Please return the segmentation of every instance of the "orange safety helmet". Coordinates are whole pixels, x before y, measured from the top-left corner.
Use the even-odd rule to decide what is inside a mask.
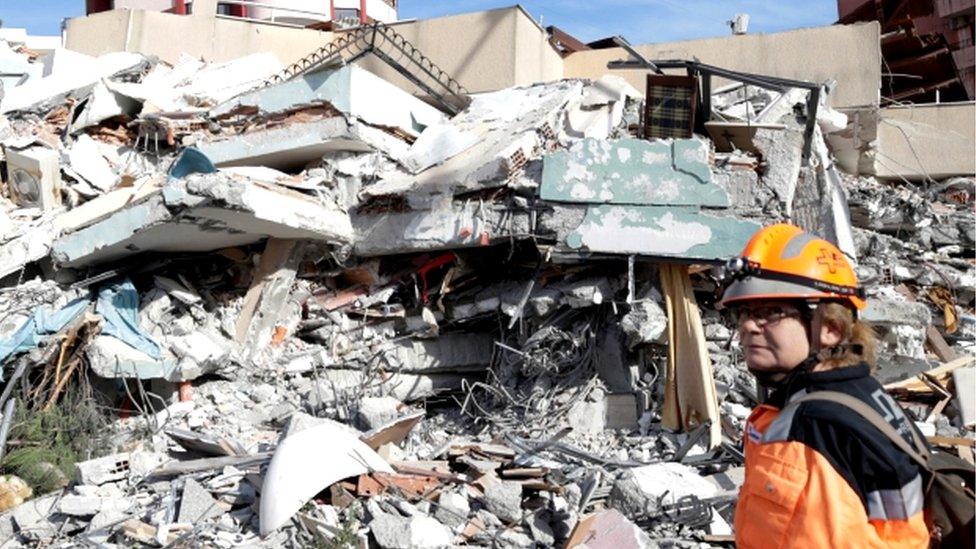
[[[849,260],[835,245],[789,224],[777,224],[760,229],[745,246],[741,257],[729,260],[725,274],[733,279],[725,289],[719,305],[724,307],[751,300],[766,299],[832,300],[846,303],[856,310],[866,307],[864,290],[858,284],[857,277]]]

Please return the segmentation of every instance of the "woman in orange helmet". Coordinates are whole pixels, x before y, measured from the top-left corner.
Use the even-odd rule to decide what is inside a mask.
[[[913,424],[870,374],[874,366],[875,337],[872,328],[857,319],[857,311],[865,307],[865,297],[850,262],[837,247],[792,225],[780,224],[760,229],[747,244],[741,256],[729,262],[727,272],[732,282],[726,287],[720,303],[734,314],[747,367],[771,393],[767,401],[756,408],[747,421],[744,440],[746,474],[735,515],[736,542],[739,548],[810,547],[928,547],[929,536],[923,517],[923,484],[917,465],[875,427],[843,405],[819,400],[789,405],[804,395],[818,391],[843,392],[871,406],[911,443]]]

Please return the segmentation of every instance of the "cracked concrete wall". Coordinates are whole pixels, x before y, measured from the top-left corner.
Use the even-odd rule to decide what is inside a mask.
[[[976,102],[917,105],[905,107],[892,107],[881,109],[878,130],[878,147],[874,163],[877,176],[882,178],[939,179],[960,175],[976,175],[976,124]]]

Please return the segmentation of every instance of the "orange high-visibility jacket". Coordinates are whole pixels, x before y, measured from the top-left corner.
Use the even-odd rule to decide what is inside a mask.
[[[918,467],[883,435],[858,415],[839,404],[818,401],[802,403],[786,415],[779,411],[793,399],[816,390],[840,391],[856,397],[869,404],[910,440],[907,430],[914,428],[899,406],[870,375],[866,363],[854,367],[797,375],[790,384],[773,393],[768,402],[756,408],[748,419],[745,435],[745,477],[735,514],[735,535],[738,548],[821,548],[928,547],[929,535],[923,519],[923,487]]]

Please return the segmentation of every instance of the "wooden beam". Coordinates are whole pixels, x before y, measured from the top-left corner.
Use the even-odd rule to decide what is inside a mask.
[[[663,264],[659,267],[662,290],[665,296],[668,316],[668,360],[665,381],[665,399],[662,411],[662,424],[671,429],[691,430],[709,420],[708,449],[721,445],[721,424],[714,378],[706,343],[699,309],[695,300],[687,265]]]

